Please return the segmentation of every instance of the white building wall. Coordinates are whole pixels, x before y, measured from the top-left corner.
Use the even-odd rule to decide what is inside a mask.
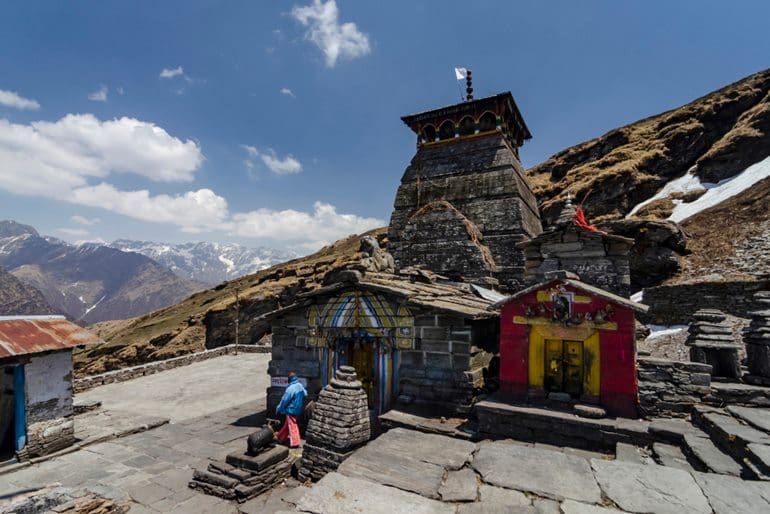
[[[32,357],[29,363],[25,365],[26,396],[27,404],[27,424],[70,416],[73,414],[72,381],[73,366],[71,349]]]

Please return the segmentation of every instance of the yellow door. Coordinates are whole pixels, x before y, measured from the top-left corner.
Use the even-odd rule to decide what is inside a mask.
[[[349,365],[355,368],[358,378],[362,382],[363,387],[367,394],[370,409],[375,406],[375,390],[374,349],[376,343],[366,342],[359,342],[357,343],[350,343],[348,358]]]
[[[580,341],[564,341],[564,391],[574,397],[578,397],[582,394],[583,382],[583,343]]]
[[[545,364],[544,385],[545,391],[554,391],[558,392],[563,390],[563,341],[555,339],[545,339]]]
[[[544,387],[546,391],[565,392],[574,397],[579,397],[583,390],[583,370],[584,366],[583,353],[583,343],[579,341],[570,341],[558,339],[545,339],[545,366]]]

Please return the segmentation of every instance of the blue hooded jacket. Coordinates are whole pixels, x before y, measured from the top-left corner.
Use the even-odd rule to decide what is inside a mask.
[[[307,391],[299,380],[299,376],[294,376],[289,379],[289,384],[285,391],[279,404],[277,407],[277,413],[294,416],[296,417],[301,415],[304,407],[304,400],[307,394]]]

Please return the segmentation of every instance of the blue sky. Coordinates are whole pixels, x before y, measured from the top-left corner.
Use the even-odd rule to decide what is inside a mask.
[[[682,104],[770,65],[770,38],[766,38],[769,2],[663,1],[423,1],[218,1],[169,1],[7,2],[0,23],[0,217],[31,224],[44,233],[71,241],[127,238],[173,242],[208,240],[311,250],[346,234],[387,223],[400,177],[414,152],[415,137],[398,119],[403,115],[452,103],[460,99],[452,68],[459,65],[473,69],[476,97],[511,90],[534,136],[520,151],[524,166],[532,166],[560,150],[625,124]]]

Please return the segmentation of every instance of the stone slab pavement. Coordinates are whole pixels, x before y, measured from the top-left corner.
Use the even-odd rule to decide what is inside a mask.
[[[228,453],[245,450],[247,436],[264,423],[265,392],[269,378],[267,374],[268,354],[243,354],[236,356],[225,356],[125,382],[102,386],[82,394],[101,400],[105,412],[118,405],[121,413],[117,418],[122,425],[130,412],[139,420],[158,415],[171,418],[171,423],[143,432],[87,446],[77,451],[56,457],[0,476],[0,512],[5,501],[19,493],[57,484],[75,491],[84,490],[131,505],[130,513],[156,512],[190,513],[239,512],[235,504],[188,489],[194,468],[205,468],[210,459],[223,460]]]
[[[280,511],[331,514],[347,512],[452,512],[457,514],[498,513],[610,514],[614,512],[653,513],[686,513],[747,514],[770,511],[770,482],[748,481],[723,475],[692,472],[651,463],[647,464],[616,460],[609,456],[596,456],[510,441],[484,441],[475,444],[439,435],[428,434],[402,429],[393,429],[356,452],[341,465],[337,472],[328,474],[310,488],[297,488],[290,502],[296,506]]]
[[[271,354],[244,353],[237,355],[227,355],[123,382],[109,384],[76,394],[77,401],[101,401],[103,409],[167,418],[173,423],[199,417],[206,414],[260,399],[265,397],[270,378],[267,373],[267,367]]]

